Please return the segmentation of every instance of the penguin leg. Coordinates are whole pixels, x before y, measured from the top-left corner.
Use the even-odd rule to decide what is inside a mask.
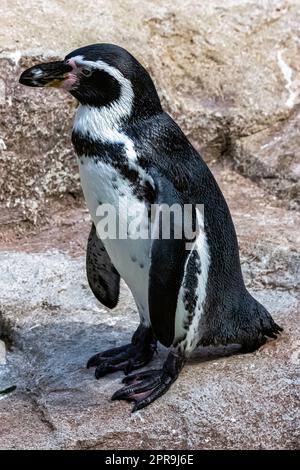
[[[134,370],[144,366],[151,360],[156,349],[156,344],[151,327],[147,327],[140,324],[133,336],[131,343],[99,353],[91,357],[87,363],[87,368],[96,367],[95,372],[95,377],[98,379],[106,374],[122,370],[127,374]]]
[[[177,349],[172,349],[169,353],[165,362],[161,370],[149,370],[127,376],[122,381],[126,386],[115,392],[111,400],[125,400],[135,402],[132,412],[134,412],[147,406],[165,393],[177,378],[186,360],[182,352]]]

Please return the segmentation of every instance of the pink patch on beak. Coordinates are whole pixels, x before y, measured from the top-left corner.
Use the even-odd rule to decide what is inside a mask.
[[[73,70],[78,69],[78,67],[74,59],[69,59],[65,62],[73,68]]]
[[[68,78],[65,79],[62,83],[60,88],[61,88],[69,92],[77,81],[77,74],[79,69],[74,59],[68,59],[66,63],[72,67],[72,71],[70,72],[68,72]]]

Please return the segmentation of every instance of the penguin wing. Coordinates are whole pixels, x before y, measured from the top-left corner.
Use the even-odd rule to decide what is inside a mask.
[[[151,261],[149,275],[149,312],[152,327],[157,338],[163,345],[167,347],[171,345],[174,339],[175,331],[175,318],[179,291],[182,283],[184,272],[184,268],[188,253],[186,249],[186,241],[182,234],[181,239],[175,239],[174,234],[175,224],[174,219],[170,218],[170,239],[157,238],[152,240],[150,257]],[[156,207],[171,206],[175,203],[182,205],[179,196],[172,183],[165,177],[160,174],[158,175],[153,175],[156,186],[156,192],[155,201]],[[158,227],[161,219],[160,211],[157,209],[154,221],[154,227]]]
[[[100,238],[98,238],[94,224],[92,224],[91,230],[89,235],[87,247],[86,262],[86,268],[88,281],[91,289],[97,299],[108,308],[112,309],[117,305],[119,297],[119,292],[120,276],[113,265]]]

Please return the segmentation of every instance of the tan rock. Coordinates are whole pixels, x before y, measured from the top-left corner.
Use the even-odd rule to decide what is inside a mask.
[[[1,59],[1,66],[2,76],[6,84],[5,91],[5,105],[0,107],[1,124],[0,129],[1,138],[3,143],[0,152],[0,204],[11,214],[16,206],[19,210],[19,218],[28,217],[35,222],[40,209],[41,213],[47,215],[47,199],[53,195],[59,198],[64,197],[66,193],[77,193],[79,188],[76,164],[70,143],[70,117],[73,101],[67,96],[60,93],[44,94],[43,98],[30,89],[26,89],[18,84],[18,79],[20,68],[7,59]],[[31,63],[30,60],[21,60],[27,66]]]
[[[16,81],[23,68],[37,61],[58,57],[81,45],[97,42],[115,42],[127,48],[149,69],[154,78],[165,106],[202,151],[205,159],[228,157],[237,159],[241,170],[272,190],[274,185],[269,178],[260,178],[254,142],[250,151],[244,150],[245,144],[239,140],[271,128],[278,122],[288,120],[299,100],[300,78],[299,65],[295,58],[299,56],[300,35],[299,31],[300,13],[298,0],[245,1],[231,0],[227,2],[216,0],[206,3],[190,0],[184,2],[151,0],[145,2],[131,1],[78,0],[75,6],[67,1],[29,0],[26,4],[17,0],[10,0],[1,5],[3,12],[0,19],[0,39],[2,50],[0,60],[0,184],[1,218],[6,224],[24,219],[34,221],[48,213],[50,200],[79,195],[78,176],[69,137],[72,117],[74,113],[72,101],[54,90],[31,90],[20,87]],[[291,192],[288,187],[294,173],[294,168],[299,165],[299,151],[290,148],[288,138],[282,158],[286,169],[277,179],[276,194],[285,199],[295,199],[294,182]]]
[[[300,114],[298,108],[289,120],[277,123],[260,132],[250,136],[241,138],[236,141],[232,150],[235,166],[238,170],[252,178],[256,182],[266,188],[275,195],[284,200],[287,206],[291,208],[296,208],[300,203],[300,126],[299,122]]]

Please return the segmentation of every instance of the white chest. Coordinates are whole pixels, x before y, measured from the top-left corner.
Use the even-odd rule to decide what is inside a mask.
[[[148,303],[148,288],[150,261],[150,239],[135,238],[136,227],[127,216],[128,207],[141,214],[147,214],[145,204],[136,197],[135,191],[132,183],[125,177],[111,164],[104,163],[101,159],[86,156],[82,156],[79,160],[80,175],[83,192],[92,218],[97,229],[100,221],[98,209],[106,205],[110,205],[111,211],[115,217],[116,230],[121,229],[122,237],[117,233],[105,238],[101,237],[107,252],[113,264],[129,287],[136,301],[142,321],[146,324],[149,323]],[[121,121],[130,115],[133,98],[133,92],[130,84],[124,77],[117,75],[122,87],[120,98],[108,107],[96,108],[89,106],[79,106],[74,123],[73,131],[84,139],[111,145],[122,145],[123,151],[124,163],[137,174],[140,185],[153,184],[152,180],[138,164],[134,143],[121,129]]]
[[[89,157],[83,157],[79,163],[80,178],[85,199],[93,221],[99,233],[104,229],[108,235],[103,238],[100,234],[101,238],[113,264],[132,291],[140,311],[144,312],[145,317],[148,317],[148,280],[150,264],[150,240],[137,238],[139,235],[140,225],[146,221],[147,215],[146,205],[135,196],[134,190],[129,181],[120,174],[112,165],[101,162]]]

